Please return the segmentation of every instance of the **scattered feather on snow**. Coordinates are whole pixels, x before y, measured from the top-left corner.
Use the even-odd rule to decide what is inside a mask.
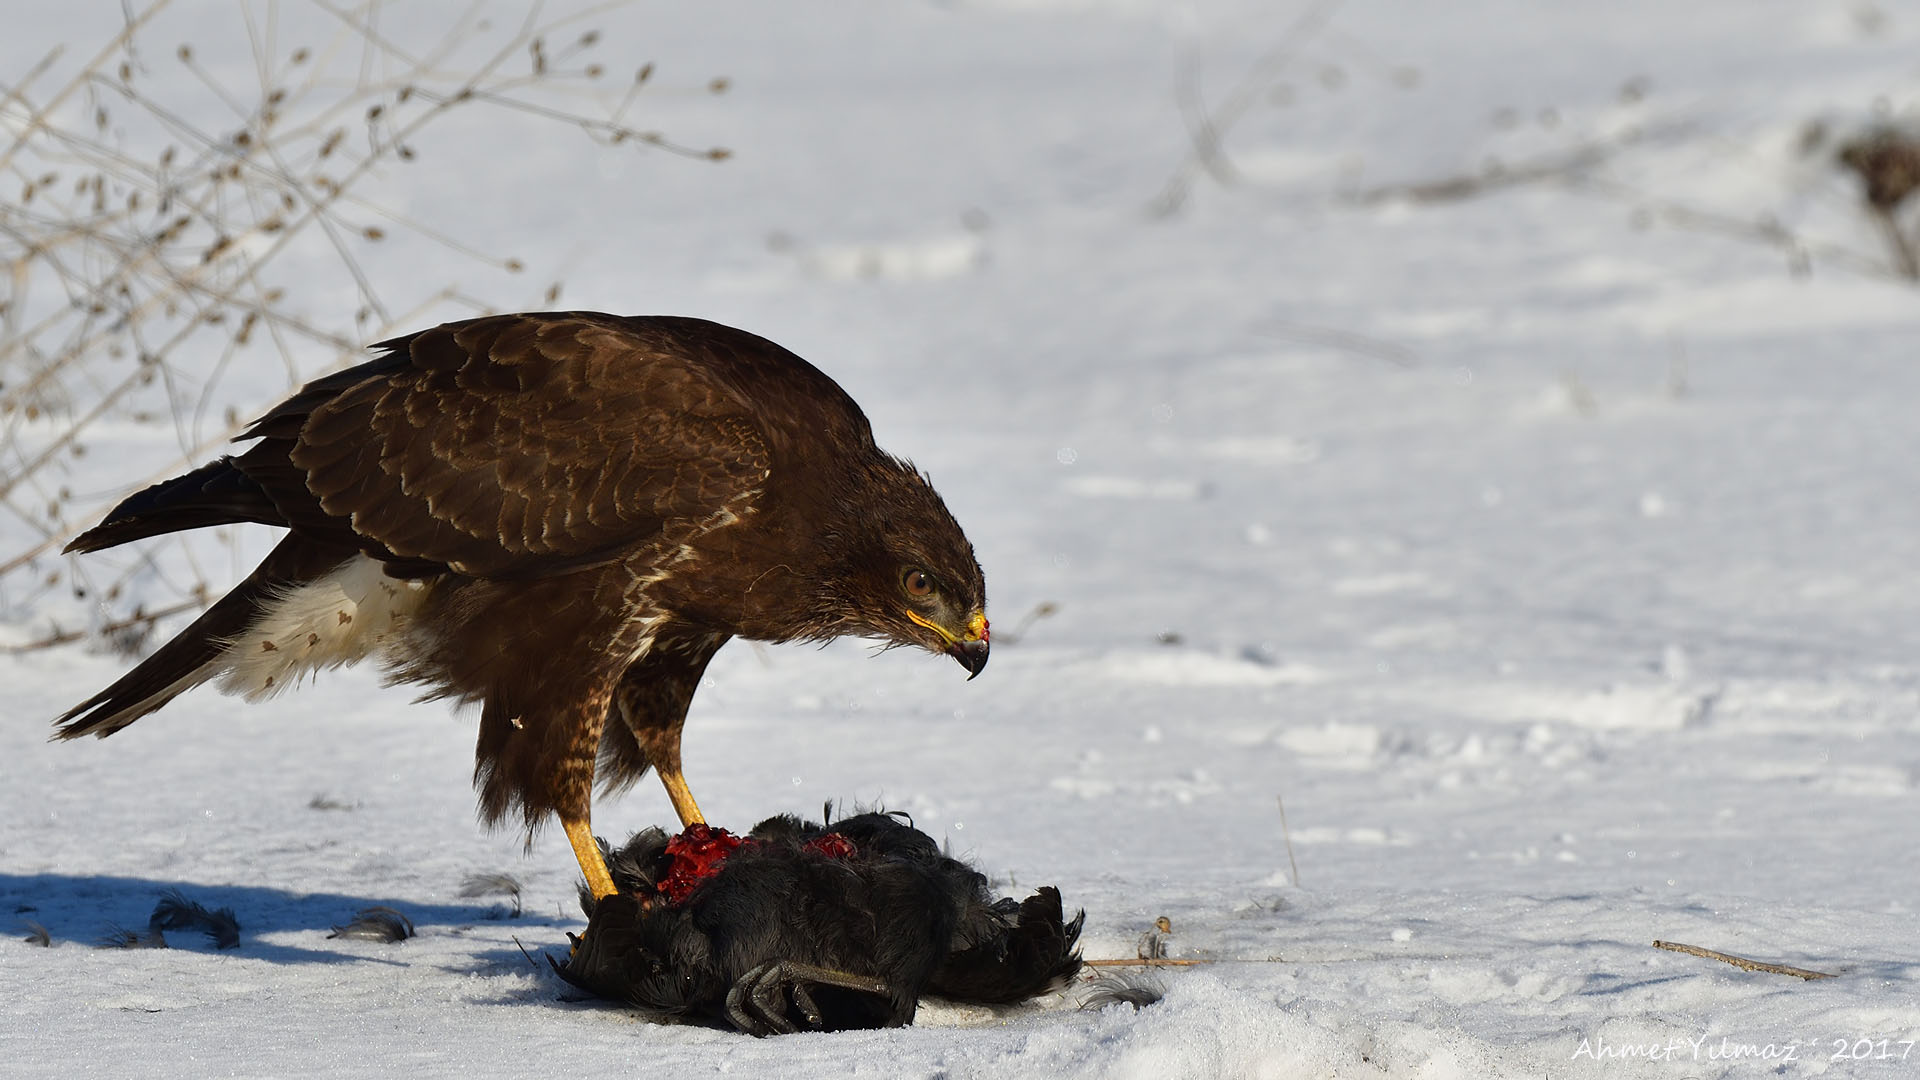
[[[189,899],[180,890],[168,890],[157,904],[149,921],[149,931],[157,938],[164,930],[197,930],[205,934],[220,949],[236,948],[239,944],[240,925],[232,908],[211,910]]]
[[[1146,972],[1133,972],[1110,970],[1095,976],[1089,983],[1080,1005],[1081,1010],[1096,1010],[1119,1004],[1131,1005],[1135,1011],[1158,1002],[1166,995],[1165,986],[1158,978]]]
[[[96,947],[106,949],[164,949],[169,947],[162,933],[156,929],[141,931],[113,925],[96,941]]]
[[[415,927],[411,919],[391,907],[376,906],[359,911],[353,921],[343,926],[333,926],[329,938],[342,938],[392,943],[403,941],[415,935]]]
[[[464,880],[459,895],[463,898],[475,898],[498,895],[508,897],[511,907],[503,911],[506,918],[519,918],[522,914],[522,885],[515,877],[504,873],[483,873],[471,875]]]

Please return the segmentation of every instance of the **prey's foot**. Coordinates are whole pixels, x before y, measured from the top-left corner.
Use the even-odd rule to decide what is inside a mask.
[[[809,1030],[824,1030],[826,1018],[814,1000],[810,987],[827,986],[884,997],[892,993],[886,982],[876,977],[855,975],[800,962],[768,961],[742,975],[729,991],[726,1000],[726,1016],[738,1030],[759,1037],[797,1032],[800,1028],[789,1016],[795,1010]]]

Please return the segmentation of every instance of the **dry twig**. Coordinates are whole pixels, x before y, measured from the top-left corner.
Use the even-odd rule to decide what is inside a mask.
[[[1807,981],[1835,978],[1834,974],[1753,960],[1734,955],[1687,944],[1655,940],[1653,947],[1723,962],[1750,972],[1760,972],[1795,976]]]
[[[1460,201],[1531,183],[1581,180],[1622,151],[1647,141],[1649,133],[1633,127],[1611,137],[1595,140],[1514,163],[1491,162],[1479,172],[1410,183],[1385,185],[1353,192],[1347,197],[1364,206],[1398,199],[1421,204]],[[1673,134],[1665,129],[1659,134]]]
[[[1276,794],[1276,801],[1283,832],[1283,838],[1288,856],[1292,884],[1297,888],[1300,880],[1293,846],[1285,812],[1283,796]]]
[[[1163,957],[1141,957],[1130,959],[1099,959],[1082,961],[1086,967],[1170,967],[1202,965],[1217,962],[1206,959],[1171,959]]]

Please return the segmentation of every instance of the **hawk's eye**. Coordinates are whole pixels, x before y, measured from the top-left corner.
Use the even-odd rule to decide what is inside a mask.
[[[925,597],[931,595],[935,590],[933,579],[923,570],[915,569],[909,569],[903,573],[902,586],[909,595],[916,597]]]

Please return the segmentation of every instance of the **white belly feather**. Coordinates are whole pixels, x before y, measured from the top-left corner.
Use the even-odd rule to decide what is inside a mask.
[[[218,660],[220,689],[255,701],[265,699],[318,670],[346,665],[377,653],[403,650],[411,619],[429,593],[425,583],[387,577],[380,562],[365,556],[354,556],[320,579],[284,590],[268,600],[261,614],[236,638]]]

